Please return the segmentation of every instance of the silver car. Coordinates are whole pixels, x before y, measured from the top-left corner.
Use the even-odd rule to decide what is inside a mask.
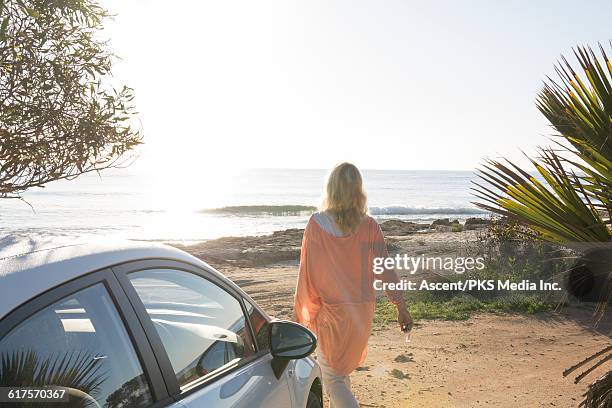
[[[63,407],[171,407],[180,408],[203,407],[274,407],[322,407],[321,372],[315,360],[309,356],[316,346],[316,338],[311,332],[296,323],[272,320],[240,288],[204,262],[182,251],[163,245],[133,242],[60,245],[36,241],[14,242],[7,238],[0,240],[0,399],[0,406],[25,406],[35,401]]]

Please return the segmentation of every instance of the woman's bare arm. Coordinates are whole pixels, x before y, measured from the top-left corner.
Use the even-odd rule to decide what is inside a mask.
[[[388,289],[390,285],[386,285],[386,294],[390,301],[396,305],[398,312],[398,322],[402,331],[407,331],[411,330],[413,323],[412,318],[406,304],[406,301],[401,290],[394,290]],[[385,271],[379,276],[381,281],[385,283],[399,283],[400,281],[399,277],[395,269],[385,269]]]

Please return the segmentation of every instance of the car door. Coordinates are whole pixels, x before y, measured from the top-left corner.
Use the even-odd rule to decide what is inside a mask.
[[[66,283],[39,296],[19,307],[0,321],[0,384],[4,387],[58,387],[66,399],[62,401],[42,400],[44,406],[84,406],[118,408],[148,408],[166,406],[172,402],[146,337],[127,298],[111,270],[103,270]],[[2,400],[0,406],[29,406],[27,402],[14,400]]]
[[[292,402],[286,374],[277,379],[271,368],[271,356],[267,350],[258,345],[247,317],[241,295],[220,278],[198,267],[173,261],[150,260],[130,263],[113,268],[132,304],[150,341],[170,393],[185,407],[292,407]]]

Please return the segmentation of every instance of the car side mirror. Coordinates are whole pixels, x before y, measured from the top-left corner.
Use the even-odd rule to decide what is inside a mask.
[[[317,341],[316,336],[308,329],[296,323],[287,321],[274,321],[270,323],[269,332],[269,337],[270,351],[273,357],[272,366],[276,379],[280,378],[289,361],[295,359],[300,359],[308,356],[316,349]]]

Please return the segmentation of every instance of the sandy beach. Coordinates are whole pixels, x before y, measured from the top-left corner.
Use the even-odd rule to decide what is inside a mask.
[[[563,370],[611,343],[612,318],[607,318],[594,330],[590,312],[572,307],[566,307],[561,310],[530,315],[478,313],[464,321],[418,320],[410,343],[406,344],[403,334],[393,325],[376,327],[371,336],[368,357],[361,367],[352,375],[353,389],[363,407],[465,407],[486,406],[509,407],[576,407],[580,401],[588,383],[604,373],[604,369],[596,370],[578,385],[573,384],[574,375],[563,378]],[[213,265],[240,286],[272,316],[285,319],[291,319],[294,287],[297,274],[302,229],[291,229],[260,237],[243,237],[223,238],[181,248]],[[417,255],[456,255],[468,250],[483,231],[479,228],[454,233],[444,225],[431,229],[426,225],[389,221],[382,225],[389,249]]]

